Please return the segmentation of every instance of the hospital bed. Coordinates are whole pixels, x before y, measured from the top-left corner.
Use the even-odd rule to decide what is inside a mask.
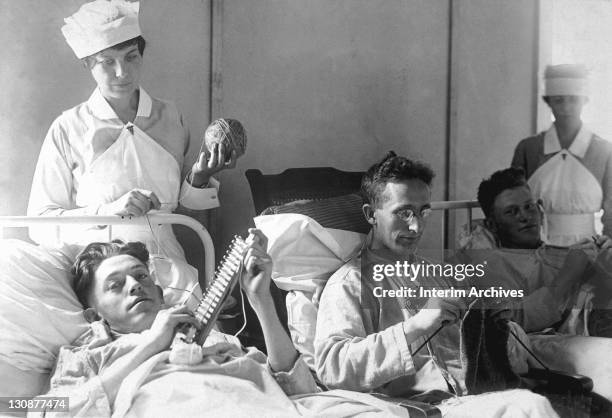
[[[80,246],[62,245],[55,249],[44,248],[23,240],[3,239],[0,248],[1,255],[0,273],[3,290],[0,294],[0,328],[4,335],[0,342],[0,373],[3,377],[0,387],[1,396],[22,397],[32,397],[46,390],[49,374],[60,346],[70,343],[85,330],[87,325],[81,313],[81,307],[70,286],[69,269]],[[181,225],[194,231],[203,245],[204,283],[209,283],[214,275],[215,261],[215,250],[209,233],[198,221],[185,215],[173,214],[153,214],[137,218],[112,216],[42,216],[38,217],[16,216],[0,216],[0,238],[7,237],[9,229],[16,228],[50,226],[55,229],[57,241],[61,243],[62,227],[78,225],[82,227],[95,226],[99,229],[105,225],[106,237],[110,242],[114,237],[113,231],[115,226],[168,224]],[[192,289],[177,289],[178,298],[181,291],[187,292]],[[0,405],[2,411],[7,412],[6,405]]]
[[[81,307],[70,287],[68,271],[76,251],[69,245],[57,250],[46,249],[23,240],[1,240],[3,257],[0,267],[0,280],[5,290],[0,296],[0,328],[4,334],[0,344],[0,373],[3,377],[0,387],[0,396],[15,398],[19,397],[30,398],[45,392],[48,388],[48,378],[60,346],[70,343],[88,327],[81,314]],[[57,241],[61,243],[62,227],[72,225],[105,227],[108,241],[114,239],[113,226],[159,224],[183,225],[193,230],[202,242],[206,283],[210,283],[214,275],[215,250],[209,233],[199,222],[187,216],[176,214],[153,214],[146,217],[84,216],[46,217],[8,216],[0,217],[0,239],[8,228],[36,227],[41,225],[52,226],[56,232]],[[439,409],[424,403],[414,402],[402,402],[413,411],[410,416],[419,417],[440,417]],[[0,403],[0,417],[8,411],[8,403]]]
[[[56,242],[62,242],[62,226],[72,225],[91,226],[106,226],[106,238],[110,241],[114,239],[113,226],[137,225],[146,226],[167,224],[172,225],[181,225],[188,228],[196,233],[204,248],[202,259],[206,284],[210,282],[214,274],[215,260],[214,246],[209,232],[200,222],[186,215],[157,213],[142,217],[95,216],[11,216],[0,216],[0,239],[4,238],[6,228],[32,227],[47,225],[54,227]]]

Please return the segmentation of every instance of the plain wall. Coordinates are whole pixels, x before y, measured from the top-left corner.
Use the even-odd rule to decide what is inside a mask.
[[[496,171],[510,166],[514,149],[520,140],[535,132],[538,112],[537,95],[538,89],[537,82],[540,34],[538,1],[529,0],[461,0],[454,2],[453,12],[451,113],[449,119],[449,176],[448,180],[449,200],[476,200],[479,183]],[[454,248],[455,238],[467,221],[465,213],[453,212],[449,214],[448,233],[448,247]],[[475,219],[485,217],[478,209],[474,214]]]
[[[440,200],[444,194],[447,88],[449,3],[445,1],[361,0],[290,2],[269,0],[253,2],[231,0],[224,2],[222,66],[223,78],[223,114],[241,120],[246,126],[249,141],[246,156],[238,162],[238,173],[225,173],[221,195],[223,207],[223,240],[228,241],[232,232],[246,228],[255,214],[244,172],[246,168],[259,168],[266,174],[276,174],[289,167],[330,166],[349,171],[365,170],[389,150],[428,161],[438,174],[433,191],[434,199]],[[423,243],[427,246],[439,241],[439,236],[432,234],[432,240]]]
[[[65,43],[59,29],[63,18],[80,5],[80,1],[43,2],[33,0],[3,1],[0,17],[0,35],[3,42],[3,58],[0,62],[0,78],[2,85],[2,97],[0,108],[0,215],[25,215],[32,177],[42,141],[52,121],[64,110],[86,99],[94,84]],[[31,13],[34,9],[41,13]]]
[[[497,170],[509,167],[515,147],[521,139],[533,134],[535,128],[537,99],[538,45],[538,3],[532,0],[461,0],[455,2],[453,57],[453,78],[456,119],[451,121],[452,138],[455,151],[451,163],[455,166],[450,180],[451,200],[475,199],[477,187],[481,180]]]

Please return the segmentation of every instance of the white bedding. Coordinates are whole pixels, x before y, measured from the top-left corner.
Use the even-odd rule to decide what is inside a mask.
[[[549,368],[588,376],[593,380],[595,392],[612,401],[612,363],[610,359],[612,352],[612,338],[553,335],[530,335],[530,340],[536,354]]]
[[[60,346],[69,343],[86,330],[87,324],[81,313],[82,309],[71,287],[68,270],[71,260],[59,251],[52,251],[18,240],[1,240],[0,245],[0,284],[2,288],[0,295],[0,328],[4,332],[0,342],[0,359],[8,361],[14,366],[22,370],[48,373],[54,365],[56,354]]]
[[[365,394],[345,391],[335,391],[289,397],[269,378],[259,374],[258,365],[244,363],[233,370],[255,377],[255,382],[229,374],[208,372],[203,369],[198,372],[176,372],[159,375],[166,366],[161,358],[156,370],[158,377],[143,384],[133,399],[128,411],[117,411],[112,418],[127,417],[146,417],[195,416],[197,410],[201,416],[228,417],[285,417],[310,416],[345,417],[358,415],[387,417],[392,416],[407,416],[406,411],[399,407]]]
[[[297,214],[281,214],[277,215],[265,215],[254,218],[255,225],[268,237],[268,252],[274,260],[273,278],[278,287],[285,290],[296,290],[312,292],[352,256],[362,243],[364,235],[354,232],[322,227],[318,222],[306,216]]]
[[[162,353],[133,372],[130,377],[136,385],[129,390],[123,385],[116,403],[113,418],[130,417],[143,417],[194,416],[197,410],[200,416],[229,417],[289,417],[306,416],[345,417],[362,416],[373,417],[408,416],[407,410],[395,404],[364,393],[340,390],[290,396],[286,396],[280,388],[256,361],[244,359],[239,365],[234,359],[233,364],[190,366],[192,370],[181,372],[167,362],[167,353]],[[445,418],[473,418],[477,409],[480,418],[528,417],[537,418],[553,418],[557,416],[547,400],[526,390],[512,390],[452,399],[439,406]]]

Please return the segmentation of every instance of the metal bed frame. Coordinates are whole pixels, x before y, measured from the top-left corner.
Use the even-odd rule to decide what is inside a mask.
[[[179,225],[185,226],[193,230],[197,234],[203,245],[204,249],[204,270],[205,284],[208,285],[212,280],[214,276],[215,266],[215,253],[212,239],[208,231],[201,223],[194,219],[185,215],[175,214],[166,214],[156,213],[145,217],[117,216],[7,216],[0,216],[0,239],[4,238],[4,228],[12,228],[27,227],[37,225],[51,225],[56,227],[56,234],[58,241],[61,236],[61,226],[66,225],[107,225],[108,240],[113,240],[113,225],[145,225],[153,224],[160,225],[164,224]]]

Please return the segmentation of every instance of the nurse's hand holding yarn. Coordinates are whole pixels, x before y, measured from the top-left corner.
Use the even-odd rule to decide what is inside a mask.
[[[227,119],[221,118],[212,122],[207,128],[205,132],[198,160],[193,166],[190,180],[192,185],[199,187],[206,187],[211,176],[224,169],[231,169],[235,167],[237,159],[245,153],[247,137],[243,126],[237,119]],[[206,152],[202,151],[206,145]]]
[[[206,187],[211,177],[216,173],[227,168],[234,168],[236,164],[236,152],[234,151],[229,152],[223,144],[215,144],[212,149],[209,156],[206,152],[201,152],[198,159],[192,168],[190,182],[194,187]]]
[[[230,160],[229,158],[233,151],[237,159],[246,152],[247,137],[246,132],[242,124],[237,119],[229,119],[221,118],[212,122],[206,129],[204,137],[204,142],[209,153],[213,154],[213,149],[216,144],[222,144],[226,152],[225,164],[229,164]]]

